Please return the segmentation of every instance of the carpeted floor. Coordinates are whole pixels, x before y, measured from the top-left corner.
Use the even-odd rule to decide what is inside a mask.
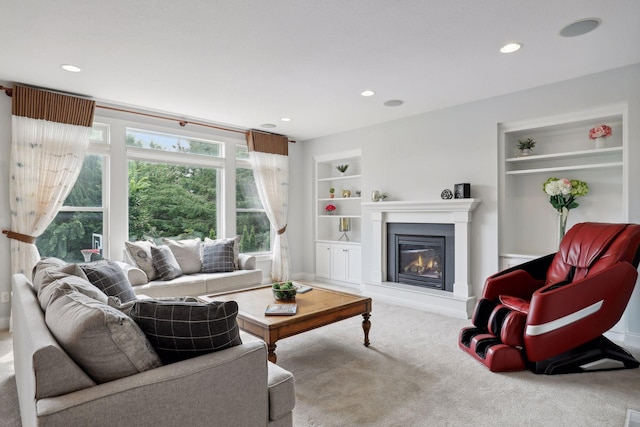
[[[294,373],[296,384],[295,426],[483,426],[623,426],[627,408],[640,410],[640,369],[553,376],[538,375],[528,372],[501,374],[492,373],[456,347],[458,330],[471,322],[374,301],[369,348],[364,347],[360,316],[280,341],[277,346],[278,364]],[[20,426],[13,372],[10,334],[0,331],[0,426]],[[631,349],[635,357],[640,358],[640,351]]]

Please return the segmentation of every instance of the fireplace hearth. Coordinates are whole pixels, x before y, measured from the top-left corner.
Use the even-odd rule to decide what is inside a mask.
[[[452,292],[454,280],[454,256],[455,252],[454,243],[454,226],[450,224],[406,223],[388,223],[387,228],[387,269],[389,282],[405,284]]]

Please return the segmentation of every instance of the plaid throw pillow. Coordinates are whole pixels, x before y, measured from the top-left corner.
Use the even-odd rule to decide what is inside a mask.
[[[203,243],[202,273],[231,272],[235,270],[234,257],[234,239],[222,239],[220,240],[211,241]]]
[[[183,273],[174,255],[168,246],[151,246],[151,252],[154,266],[159,275],[162,280],[171,280],[182,275]]]
[[[242,344],[236,319],[238,311],[238,304],[234,301],[205,303],[176,301],[138,300],[134,305],[129,313],[131,317],[140,327],[164,363],[170,363]]]
[[[107,260],[86,264],[79,265],[91,283],[102,291],[108,296],[117,296],[121,301],[125,302],[137,299],[136,295],[127,277],[117,263]]]

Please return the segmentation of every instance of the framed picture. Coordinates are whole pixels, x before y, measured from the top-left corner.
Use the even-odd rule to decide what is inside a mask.
[[[455,184],[454,189],[454,194],[456,199],[469,198],[470,198],[470,184],[468,183],[462,183],[460,184]]]

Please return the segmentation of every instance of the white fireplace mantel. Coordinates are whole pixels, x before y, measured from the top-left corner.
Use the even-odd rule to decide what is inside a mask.
[[[362,204],[363,210],[369,211],[372,229],[372,257],[369,268],[368,281],[365,277],[364,284],[367,293],[378,294],[386,298],[458,317],[470,318],[475,299],[471,293],[470,278],[470,244],[471,234],[470,225],[474,209],[481,203],[480,199],[451,199],[436,201],[385,201]],[[452,292],[423,288],[415,286],[387,282],[386,237],[387,223],[433,223],[454,225],[455,259],[455,277]]]

